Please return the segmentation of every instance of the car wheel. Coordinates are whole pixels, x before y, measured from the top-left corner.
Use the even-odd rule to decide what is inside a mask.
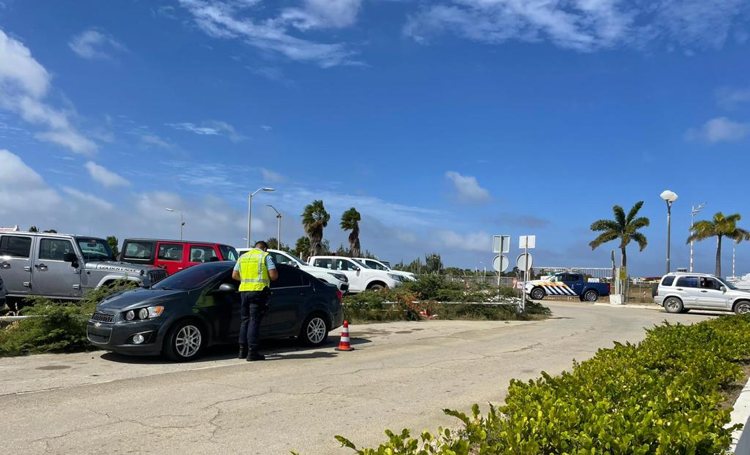
[[[742,302],[738,302],[735,306],[735,312],[738,314],[745,314],[750,313],[750,302],[746,301],[740,301]]]
[[[197,323],[193,321],[182,321],[170,330],[165,348],[165,352],[168,358],[175,361],[190,361],[196,359],[200,354],[206,340],[204,332],[201,326]]]
[[[668,297],[664,302],[663,306],[667,312],[672,313],[678,313],[682,312],[684,307],[682,302],[679,298],[675,297]]]
[[[379,291],[385,289],[385,286],[377,283],[371,285],[367,288],[368,290]]]
[[[592,302],[596,302],[599,296],[597,291],[593,290],[589,290],[585,292],[583,297],[585,301]]]
[[[323,344],[327,341],[328,333],[328,326],[324,317],[319,314],[313,314],[307,318],[302,326],[299,337],[299,340],[304,344],[310,346],[319,346]]]
[[[545,297],[546,293],[543,288],[539,287],[536,287],[531,290],[530,295],[532,299],[537,300],[541,300]]]

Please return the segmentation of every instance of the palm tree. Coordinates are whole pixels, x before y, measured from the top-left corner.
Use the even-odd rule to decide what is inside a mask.
[[[618,205],[613,206],[614,220],[602,219],[598,220],[591,224],[590,230],[597,232],[602,232],[598,237],[589,243],[592,250],[603,244],[613,240],[620,239],[621,261],[621,267],[627,268],[627,257],[626,248],[631,240],[637,242],[642,252],[647,246],[647,238],[637,230],[650,225],[649,218],[643,217],[636,217],[644,202],[639,200],[630,210],[626,216],[622,207]]]
[[[298,238],[295,245],[295,252],[301,259],[305,260],[309,257],[310,249],[310,242],[308,236],[303,236]]]
[[[718,239],[717,244],[715,270],[715,275],[721,278],[721,256],[722,238],[727,237],[739,243],[743,240],[750,240],[750,232],[737,227],[737,222],[741,219],[741,215],[737,213],[727,216],[718,211],[713,217],[712,221],[703,220],[695,223],[691,228],[691,234],[688,238],[687,242],[694,240],[700,241],[714,236]]]
[[[361,214],[353,207],[343,213],[341,218],[340,227],[346,231],[351,231],[348,237],[349,245],[349,253],[351,257],[361,257],[361,247],[359,237],[359,221],[361,221]]]
[[[322,200],[314,200],[312,203],[306,206],[302,215],[302,222],[306,233],[310,240],[311,255],[319,255],[322,249],[323,230],[327,225],[331,215],[326,211]]]

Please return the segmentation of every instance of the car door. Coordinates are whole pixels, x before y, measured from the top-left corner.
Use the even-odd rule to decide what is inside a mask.
[[[80,271],[83,265],[82,261],[70,239],[47,237],[39,237],[34,256],[34,263],[32,271],[32,294],[37,295],[64,297],[78,297],[82,295]],[[65,253],[74,253],[79,256],[78,267],[74,267],[70,262],[64,262]]]
[[[158,242],[157,246],[155,266],[166,269],[168,275],[171,275],[185,268],[185,245],[177,242]]]
[[[725,292],[721,290],[722,284],[717,280],[711,277],[700,277],[699,282],[699,287],[695,305],[704,308],[708,308],[720,310],[724,310],[731,307],[731,299],[728,298]]]
[[[583,292],[584,284],[582,275],[578,274],[564,274],[564,280],[565,284],[572,289],[575,295],[579,295]]]
[[[213,245],[207,244],[189,244],[189,254],[187,258],[187,263],[185,263],[184,267],[190,267],[199,264],[218,260],[218,255]]]
[[[687,275],[678,277],[673,289],[672,292],[681,299],[685,308],[696,307],[697,297],[699,293],[699,280],[697,276],[689,276]]]
[[[6,290],[9,294],[20,295],[26,295],[30,293],[31,285],[31,270],[32,261],[31,254],[33,237],[13,234],[5,234],[0,237],[0,276],[2,276]]]
[[[261,335],[269,338],[278,337],[297,336],[296,329],[303,321],[299,320],[306,315],[301,314],[301,310],[312,289],[311,284],[306,275],[294,267],[282,265],[277,265],[278,279],[271,282],[271,297],[269,301],[269,310],[262,322]]]
[[[367,279],[362,272],[360,266],[359,266],[351,260],[346,258],[335,258],[333,261],[334,269],[345,274],[349,280],[350,286],[350,291],[362,291],[366,289]]]

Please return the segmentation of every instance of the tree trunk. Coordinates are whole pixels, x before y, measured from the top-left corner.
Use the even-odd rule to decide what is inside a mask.
[[[718,234],[717,250],[716,255],[715,272],[715,276],[717,277],[721,277],[721,256],[722,236]]]
[[[627,258],[626,249],[625,247],[621,247],[621,266],[622,268],[626,268],[627,266]]]

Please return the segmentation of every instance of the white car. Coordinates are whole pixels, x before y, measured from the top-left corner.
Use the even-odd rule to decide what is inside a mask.
[[[414,273],[396,270],[394,270],[387,265],[383,262],[379,260],[370,258],[354,258],[354,259],[372,269],[390,272],[394,274],[402,276],[408,280],[412,281],[416,281],[416,277]]]
[[[326,271],[309,265],[297,257],[287,252],[273,249],[268,249],[268,253],[272,256],[275,264],[284,264],[296,267],[306,272],[324,282],[335,286],[344,293],[348,292],[350,286],[346,274],[333,271]],[[249,248],[237,248],[238,253],[242,254],[250,249]]]
[[[366,290],[376,290],[386,288],[394,288],[400,285],[406,278],[393,273],[369,268],[368,267],[352,258],[339,256],[314,256],[309,259],[309,263],[313,266],[337,272],[344,273],[349,280],[349,292],[360,292]]]
[[[732,311],[741,314],[750,312],[750,291],[738,289],[727,281],[709,274],[677,272],[664,275],[657,288],[654,297],[655,303],[663,306],[666,311],[672,313],[678,313],[693,309],[698,309]]]

